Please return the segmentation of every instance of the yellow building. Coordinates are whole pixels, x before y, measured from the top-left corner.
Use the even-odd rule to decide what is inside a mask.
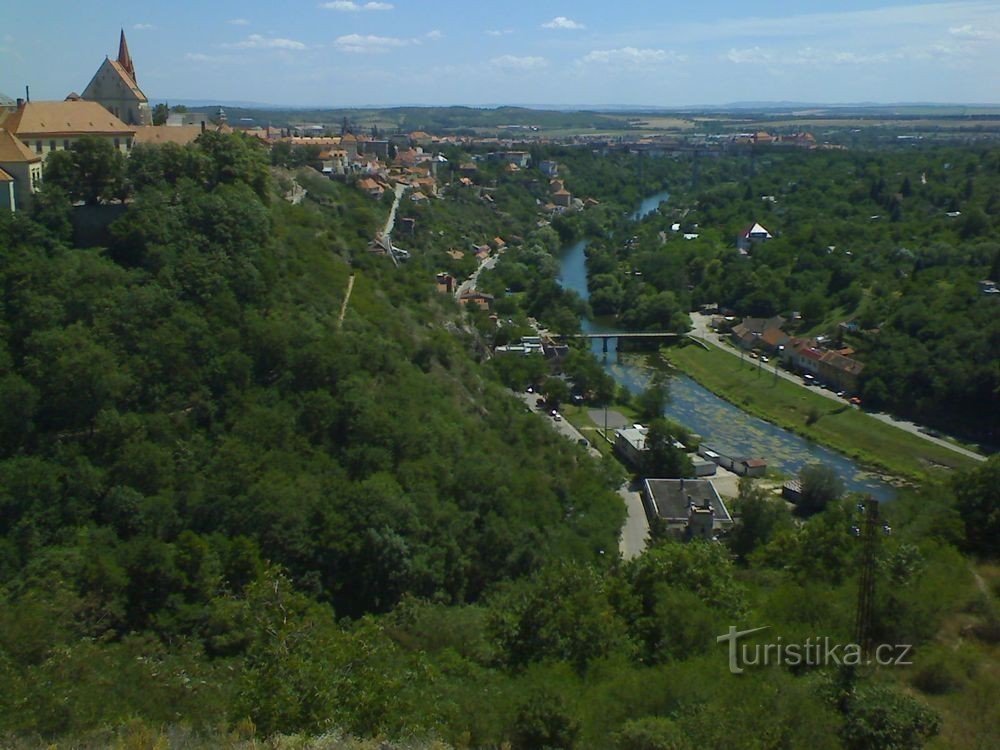
[[[123,29],[120,36],[118,57],[114,61],[107,57],[83,92],[82,99],[98,103],[104,107],[113,115],[128,125],[143,126],[152,124],[152,116],[147,97],[138,86],[134,64],[129,52]]]
[[[15,136],[38,156],[43,157],[52,151],[69,149],[77,139],[87,136],[102,138],[112,142],[115,148],[126,154],[132,147],[135,129],[125,124],[98,103],[79,99],[68,99],[64,101],[21,102],[17,110],[5,118],[0,125]]]
[[[17,208],[26,208],[30,205],[32,197],[41,183],[42,175],[42,157],[35,153],[4,127],[0,127],[0,194],[0,206],[13,211]]]

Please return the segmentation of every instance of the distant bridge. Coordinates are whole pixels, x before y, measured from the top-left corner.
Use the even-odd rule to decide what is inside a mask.
[[[643,331],[624,331],[620,332],[601,332],[570,334],[552,334],[553,339],[566,339],[570,338],[595,340],[601,340],[603,352],[608,352],[608,339],[654,340],[673,341],[688,337],[686,333]]]

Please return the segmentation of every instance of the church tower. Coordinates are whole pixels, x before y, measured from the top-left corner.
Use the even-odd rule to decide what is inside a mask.
[[[118,55],[117,62],[129,75],[132,80],[133,84],[137,84],[137,80],[134,65],[128,47],[126,38],[123,29],[121,29]]]
[[[82,99],[99,103],[128,125],[143,126],[152,124],[152,117],[147,97],[138,86],[134,63],[131,56],[123,28],[120,34],[119,48],[117,59],[113,60],[106,58],[91,81],[83,92]]]

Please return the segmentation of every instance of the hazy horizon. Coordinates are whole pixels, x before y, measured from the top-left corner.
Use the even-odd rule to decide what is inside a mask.
[[[119,27],[126,31],[140,86],[151,101],[200,100],[258,102],[271,107],[355,108],[365,106],[497,106],[498,101],[536,108],[690,108],[723,106],[743,102],[792,102],[837,104],[922,102],[950,105],[1000,101],[1000,76],[985,74],[1000,69],[1000,4],[981,1],[919,3],[896,0],[842,0],[834,10],[791,10],[776,0],[761,0],[750,10],[734,0],[714,0],[668,8],[656,2],[636,2],[625,7],[561,2],[534,3],[512,0],[501,6],[435,1],[302,0],[285,5],[224,0],[210,4],[181,0],[169,5],[138,2],[125,9],[98,7],[82,12],[68,0],[41,0],[30,7],[7,7],[0,14],[0,91],[15,98],[29,85],[34,99],[60,99],[85,87],[105,56],[117,55]]]

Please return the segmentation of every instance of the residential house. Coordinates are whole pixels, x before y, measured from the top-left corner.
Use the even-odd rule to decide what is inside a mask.
[[[0,126],[0,170],[9,179],[3,179],[0,186],[6,193],[6,207],[12,211],[30,207],[33,196],[41,185],[42,177],[42,157],[30,149],[13,134]]]
[[[754,223],[742,231],[737,239],[737,247],[745,254],[751,250],[753,245],[769,240],[773,238],[772,234],[764,227],[758,223]]]
[[[432,145],[433,139],[431,135],[423,131],[416,131],[409,134],[409,141],[413,146],[428,147]]]
[[[734,524],[732,517],[711,481],[700,479],[644,479],[643,484],[643,501],[647,515],[651,523],[657,520],[665,526],[668,534],[679,541],[695,539],[714,539],[717,535],[730,529]]]
[[[459,297],[459,303],[464,306],[473,305],[483,310],[489,310],[492,306],[494,300],[494,296],[478,291],[473,290],[462,293]]]
[[[349,163],[347,151],[343,149],[327,149],[319,153],[317,166],[322,173],[331,176],[345,175],[349,169]]]
[[[16,211],[16,204],[14,190],[14,178],[2,169],[0,169],[0,211],[6,210],[12,212]]]
[[[769,351],[778,351],[779,347],[788,344],[789,338],[783,331],[782,327],[786,321],[782,316],[775,316],[769,319],[748,317],[733,327],[731,334],[734,344],[746,350],[757,349],[763,349]]]
[[[635,468],[641,465],[644,452],[648,449],[646,445],[646,438],[648,434],[648,428],[638,424],[615,430],[614,450],[626,463]]]
[[[564,189],[560,189],[553,193],[551,197],[552,203],[556,206],[564,208],[569,208],[572,204],[572,196],[570,192]]]
[[[859,377],[864,368],[864,363],[834,351],[825,351],[819,361],[819,377],[823,382],[845,391],[853,393],[857,392]]]
[[[452,294],[456,287],[456,280],[454,276],[444,272],[439,272],[436,276],[437,291],[441,293]]]
[[[378,200],[382,198],[385,192],[385,187],[374,179],[369,177],[358,180],[356,184],[358,188],[374,199]]]
[[[130,54],[123,29],[120,35],[118,57],[114,60],[106,58],[84,91],[81,98],[86,101],[99,104],[115,117],[127,125],[136,126],[152,125],[152,116],[147,97],[138,86],[135,68]]]
[[[558,168],[559,166],[557,162],[550,160],[544,160],[540,162],[539,167],[540,171],[546,176],[550,178],[554,178],[558,176]]]
[[[804,372],[816,376],[820,376],[820,361],[823,356],[823,351],[819,349],[814,339],[801,339],[793,338],[785,349],[783,357],[786,363],[798,372]]]

